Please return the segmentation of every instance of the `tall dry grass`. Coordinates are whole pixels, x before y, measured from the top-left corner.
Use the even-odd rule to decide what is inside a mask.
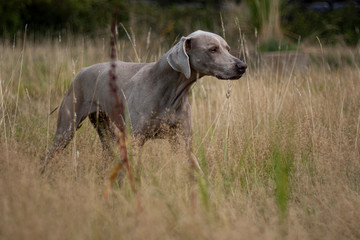
[[[76,135],[76,140],[50,164],[45,177],[38,174],[39,160],[54,136],[57,113],[48,115],[59,104],[70,82],[81,68],[100,61],[108,61],[109,49],[107,39],[97,41],[85,39],[46,40],[38,43],[16,43],[2,42],[0,49],[0,190],[0,239],[360,239],[360,162],[359,158],[360,96],[360,66],[340,63],[337,68],[329,68],[325,55],[357,57],[358,52],[342,48],[324,49],[322,54],[320,47],[309,48],[321,60],[302,69],[288,61],[285,66],[253,64],[242,79],[230,83],[209,77],[199,80],[191,91],[191,102],[193,113],[193,148],[205,173],[203,177],[199,176],[194,185],[188,178],[188,165],[185,155],[181,150],[174,152],[167,141],[155,140],[147,143],[141,156],[137,154],[131,157],[138,191],[138,197],[133,196],[127,177],[121,189],[115,189],[107,202],[102,197],[105,182],[114,163],[103,161],[99,139],[87,119]],[[137,38],[137,53],[142,61],[154,61],[168,49],[158,45],[150,35],[151,49],[144,38]],[[133,49],[128,41],[120,41],[117,48],[119,59],[136,61]],[[194,190],[196,196],[194,207],[190,195]],[[137,197],[141,200],[142,209],[138,207]],[[72,164],[75,156],[78,165]],[[138,165],[140,156],[142,165]]]

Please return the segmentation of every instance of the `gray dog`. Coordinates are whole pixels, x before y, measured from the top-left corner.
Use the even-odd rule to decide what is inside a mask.
[[[148,63],[132,63],[116,61],[116,69],[117,85],[119,90],[117,94],[127,109],[132,134],[138,141],[141,147],[148,139],[164,137],[174,137],[177,133],[183,136],[191,164],[201,170],[191,150],[191,110],[188,98],[190,88],[196,80],[206,75],[214,76],[220,79],[238,79],[245,73],[247,65],[229,53],[230,48],[223,38],[213,33],[201,31],[196,31],[186,37],[182,37],[179,42],[168,51],[158,62]],[[85,68],[80,71],[71,84],[63,100],[59,110],[56,133],[52,144],[47,154],[41,160],[41,172],[45,171],[46,166],[50,159],[70,142],[83,120],[88,116],[98,133],[104,150],[110,150],[110,140],[115,138],[114,130],[111,123],[118,125],[113,113],[116,105],[116,99],[110,94],[109,78],[110,63],[100,63]],[[124,120],[126,114],[122,112],[122,117]]]

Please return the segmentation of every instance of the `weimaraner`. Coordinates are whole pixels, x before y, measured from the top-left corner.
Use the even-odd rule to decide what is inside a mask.
[[[185,37],[181,38],[179,42],[168,51],[158,62],[146,63],[116,62],[116,73],[118,89],[118,95],[123,103],[125,103],[126,109],[122,114],[122,120],[128,115],[132,135],[139,140],[139,146],[143,145],[147,139],[165,137],[174,137],[178,132],[184,139],[191,164],[201,170],[191,151],[191,110],[188,98],[190,88],[196,80],[206,75],[214,76],[220,79],[238,79],[245,73],[247,65],[229,53],[230,48],[223,38],[213,33],[198,30]],[[109,140],[115,138],[112,123],[116,124],[117,118],[112,114],[116,105],[115,97],[110,93],[109,80],[110,62],[96,64],[81,70],[72,82],[63,100],[59,110],[56,133],[50,149],[41,161],[41,172],[45,171],[46,166],[50,159],[70,142],[81,123],[87,116],[98,132],[104,150],[110,150]]]

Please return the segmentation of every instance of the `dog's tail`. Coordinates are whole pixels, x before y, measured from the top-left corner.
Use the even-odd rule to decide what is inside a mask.
[[[58,108],[58,106],[56,106],[49,114],[48,116],[52,115]]]

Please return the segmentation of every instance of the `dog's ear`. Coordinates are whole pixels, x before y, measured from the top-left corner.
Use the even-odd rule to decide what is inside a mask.
[[[187,79],[189,79],[191,75],[191,70],[190,66],[189,57],[186,52],[188,50],[191,48],[191,40],[190,38],[182,37],[180,41],[170,50],[168,55],[167,60],[170,66],[176,71],[183,73]]]

